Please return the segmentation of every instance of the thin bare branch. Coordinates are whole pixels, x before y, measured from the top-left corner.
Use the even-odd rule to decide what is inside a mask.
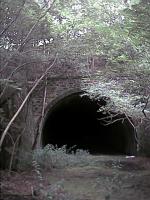
[[[41,130],[44,118],[45,108],[46,104],[47,90],[47,76],[45,79],[45,84],[44,93],[43,100],[42,111],[39,124],[36,136],[35,137],[32,147],[32,151],[34,149],[37,143],[38,138],[39,136],[39,141],[41,141],[41,135],[42,131]]]
[[[136,128],[132,121],[130,120],[129,116],[125,113],[124,113],[128,121],[131,125],[133,127],[134,131],[135,141],[136,139],[137,144],[139,144],[139,141],[138,140]]]
[[[110,114],[109,112],[109,115],[105,117],[100,118],[97,120],[104,121],[102,120],[107,120],[108,118],[109,122],[111,118],[111,121],[113,117],[114,118],[120,115],[120,113],[114,114]]]
[[[57,59],[57,55],[56,55],[54,60],[52,64],[48,67],[38,80],[36,81],[34,85],[30,90],[26,96],[24,100],[17,111],[16,112],[15,114],[10,121],[6,127],[3,133],[2,134],[0,141],[0,150],[1,152],[1,147],[3,143],[4,139],[7,134],[8,131],[10,127],[17,117],[22,110],[24,106],[33,92],[39,84],[44,77],[46,76],[49,71],[54,65]]]
[[[119,119],[112,120],[108,122],[107,120],[106,123],[103,125],[107,126],[115,123],[119,121],[122,121],[122,124],[124,122],[125,118],[117,118]]]

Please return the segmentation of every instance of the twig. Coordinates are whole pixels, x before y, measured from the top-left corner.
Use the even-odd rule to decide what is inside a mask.
[[[114,120],[112,122],[112,120],[106,124],[103,125],[107,126],[111,124],[116,123],[116,122],[121,120],[122,122],[123,123],[125,119],[126,118],[121,118]],[[106,122],[107,122],[107,121],[106,120]]]
[[[139,143],[139,141],[138,140],[136,128],[133,123],[130,119],[126,113],[124,113],[128,121],[132,126],[134,130],[134,134],[136,142],[137,142],[138,145]]]
[[[108,116],[98,119],[99,120],[101,120],[99,121],[107,119],[111,118],[111,119],[116,117],[121,114],[119,113],[113,115],[112,114]]]

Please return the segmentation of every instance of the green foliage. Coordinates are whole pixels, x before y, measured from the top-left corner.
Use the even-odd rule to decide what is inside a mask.
[[[20,169],[28,169],[32,168],[32,161],[34,160],[41,168],[41,170],[51,170],[54,168],[63,168],[69,166],[84,166],[89,165],[90,161],[88,155],[89,157],[89,153],[86,151],[78,149],[74,152],[75,151],[71,151],[69,154],[65,145],[59,148],[56,146],[51,145],[47,145],[42,149],[36,149],[35,151],[31,152],[24,152],[20,153],[19,164],[20,162]]]
[[[20,52],[15,52],[19,47],[39,18],[50,5],[43,0],[37,1],[26,1],[22,11],[17,19],[2,36],[0,45],[6,55],[2,55],[3,59],[1,65],[1,69],[7,61],[6,57],[13,55],[11,59],[10,66],[29,61],[37,63],[37,70],[41,66],[43,62],[48,62],[49,59],[54,57],[57,51],[60,63],[65,63],[73,67],[78,68],[81,73],[87,73],[87,69],[90,64],[86,61],[95,56],[106,58],[106,68],[103,74],[101,70],[101,63],[98,63],[96,75],[100,82],[103,75],[103,80],[108,85],[114,84],[113,89],[114,93],[110,93],[110,98],[117,99],[116,105],[120,111],[125,112],[132,116],[134,112],[130,113],[128,109],[124,110],[126,104],[130,107],[134,108],[133,99],[143,99],[147,98],[150,92],[149,82],[150,66],[150,58],[149,33],[150,25],[149,21],[150,9],[150,5],[148,1],[144,0],[129,0],[127,4],[122,1],[111,0],[107,1],[103,0],[82,0],[61,1],[57,0],[52,7],[40,21],[31,33]],[[22,6],[22,1],[17,1],[3,0],[1,3],[2,17],[0,27],[2,31],[17,14],[17,10]],[[93,88],[101,96],[101,92],[100,84],[94,84],[87,88],[85,88],[91,92]],[[138,106],[139,113],[142,110],[144,105],[140,102]],[[150,112],[148,103],[146,110]],[[103,89],[103,93],[108,94]],[[119,102],[122,102],[122,106],[120,106]],[[117,82],[111,82],[117,79]],[[121,94],[117,95],[120,90]],[[33,53],[25,53],[29,51]],[[136,117],[138,115],[136,111]]]
[[[33,192],[32,190],[33,195],[38,193],[38,198],[46,200],[71,200],[69,199],[75,200],[76,198],[71,195],[67,192],[65,190],[63,186],[63,180],[61,180],[49,186],[48,188],[44,186],[44,179],[42,175],[42,172],[46,170],[52,170],[58,168],[62,168],[70,166],[72,167],[77,166],[84,166],[91,165],[92,163],[91,159],[89,159],[89,152],[85,151],[79,149],[74,152],[73,151],[68,154],[68,150],[67,150],[66,146],[61,146],[63,147],[59,148],[56,146],[51,145],[47,145],[42,149],[36,149],[35,151],[31,152],[20,152],[19,163],[19,168],[28,170],[27,169],[31,170],[33,168],[36,174],[38,185],[37,183],[37,187],[33,186]]]

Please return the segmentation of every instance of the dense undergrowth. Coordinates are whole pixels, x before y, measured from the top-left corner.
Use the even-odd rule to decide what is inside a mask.
[[[20,154],[18,169],[19,170],[32,170],[35,172],[37,179],[38,183],[38,187],[33,187],[32,195],[35,196],[37,195],[40,199],[47,200],[76,200],[76,198],[72,196],[65,191],[63,184],[63,180],[58,181],[56,184],[52,184],[47,189],[44,185],[44,179],[42,175],[43,171],[51,171],[54,169],[60,169],[70,166],[68,167],[75,166],[86,166],[90,164],[91,164],[91,160],[89,159],[89,155],[88,151],[83,150],[79,149],[75,151],[70,149],[71,150],[67,150],[66,145],[59,147],[51,145],[47,145],[42,149],[37,149],[31,152],[25,152]]]
[[[81,165],[81,166],[86,165],[89,163],[89,157],[88,159],[89,154],[88,151],[87,151],[80,149],[79,149],[74,152],[73,150],[68,152],[68,150],[65,145],[61,147],[59,147],[48,144],[47,146],[46,146],[42,149],[37,149],[31,152],[25,152],[20,154],[20,161],[19,168],[21,169],[28,168],[28,169],[32,168],[32,161],[34,161],[44,170],[50,170],[54,168],[61,168],[63,167]]]

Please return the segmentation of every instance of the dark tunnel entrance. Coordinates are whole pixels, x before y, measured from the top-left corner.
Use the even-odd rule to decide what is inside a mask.
[[[131,125],[127,120],[119,120],[107,126],[102,123],[100,119],[110,115],[108,114],[104,115],[103,113],[97,112],[100,106],[106,105],[106,101],[102,100],[96,101],[91,100],[88,96],[82,96],[81,98],[81,93],[74,93],[64,98],[59,101],[49,110],[47,114],[43,125],[42,134],[42,146],[49,144],[58,145],[56,146],[60,147],[66,144],[68,149],[76,144],[76,149],[81,149],[88,150],[92,154],[118,154],[134,155],[136,151],[136,144],[135,139],[134,130]]]

